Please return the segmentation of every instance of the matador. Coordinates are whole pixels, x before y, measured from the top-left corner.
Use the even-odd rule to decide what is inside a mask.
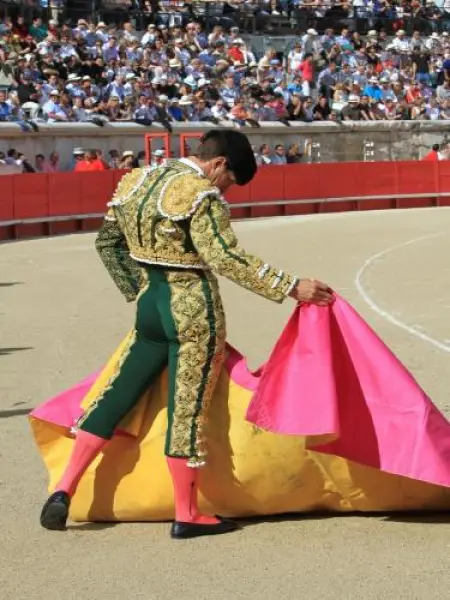
[[[225,318],[215,272],[268,299],[280,303],[289,295],[297,300],[327,305],[332,297],[329,287],[315,280],[298,278],[273,267],[240,248],[230,222],[229,208],[222,194],[233,184],[244,185],[251,181],[257,170],[254,154],[246,136],[240,132],[231,130],[212,130],[202,137],[197,154],[187,159],[170,159],[160,166],[134,169],[123,177],[118,185],[96,240],[96,247],[107,270],[127,301],[136,301],[137,309],[133,332],[121,355],[116,371],[77,423],[76,438],[66,470],[42,509],[41,526],[53,530],[66,530],[71,499],[83,474],[112,437],[119,423],[131,410],[164,369],[168,369],[168,422],[165,446],[165,454],[174,489],[175,516],[170,535],[176,539],[229,532],[239,528],[234,521],[201,513],[198,506],[198,470],[207,460],[203,429],[208,406],[224,360],[226,334]]]

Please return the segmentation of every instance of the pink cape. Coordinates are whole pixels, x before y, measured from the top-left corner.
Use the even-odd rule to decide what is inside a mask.
[[[229,345],[226,368],[233,382],[254,392],[247,414],[247,420],[261,428],[284,435],[306,436],[314,451],[337,455],[352,461],[390,473],[450,488],[450,424],[432,403],[405,368],[357,313],[339,296],[329,308],[310,306],[297,307],[277,343],[267,363],[253,373],[248,370],[244,357]],[[35,418],[66,427],[72,427],[81,414],[80,404],[99,374],[94,373],[75,386],[36,408],[31,414]],[[315,436],[329,436],[333,441],[322,446]]]
[[[450,424],[434,405],[407,370],[351,306],[340,297],[336,297],[335,302],[327,309],[311,305],[296,309],[278,341],[265,367],[247,413],[247,420],[260,427],[276,433],[303,436],[332,436],[334,440],[324,445],[314,445],[314,451],[335,455],[390,473],[443,486],[450,487]]]

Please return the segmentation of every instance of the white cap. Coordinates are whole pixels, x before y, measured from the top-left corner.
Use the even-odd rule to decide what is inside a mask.
[[[84,149],[82,148],[74,148],[73,153],[73,155],[77,156],[78,155],[84,155],[85,153]]]
[[[134,152],[130,150],[127,150],[123,152],[122,155],[123,158],[131,156],[132,157],[134,157]]]
[[[164,150],[160,149],[153,151],[152,153],[154,156],[163,157],[165,154]]]

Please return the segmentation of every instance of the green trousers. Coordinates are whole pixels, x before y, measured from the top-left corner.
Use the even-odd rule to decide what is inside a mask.
[[[204,463],[204,447],[202,429],[207,408],[212,395],[224,360],[225,338],[225,319],[216,278],[208,272],[198,270],[170,269],[150,266],[146,268],[147,282],[137,301],[137,312],[134,330],[129,342],[121,357],[118,370],[78,422],[79,428],[105,439],[110,439],[119,423],[135,405],[164,369],[168,366],[168,427],[165,450],[167,456],[188,458],[193,467]]]

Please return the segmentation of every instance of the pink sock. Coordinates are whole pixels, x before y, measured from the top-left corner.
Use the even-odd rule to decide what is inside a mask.
[[[182,522],[205,524],[216,524],[220,521],[214,517],[201,514],[198,508],[198,470],[187,465],[187,459],[179,458],[167,457],[167,461],[172,478],[174,490],[176,520]]]
[[[79,482],[85,471],[108,442],[109,441],[82,430],[78,430],[71,456],[69,462],[61,479],[57,485],[54,491],[63,491],[67,493],[72,497],[75,492]]]

